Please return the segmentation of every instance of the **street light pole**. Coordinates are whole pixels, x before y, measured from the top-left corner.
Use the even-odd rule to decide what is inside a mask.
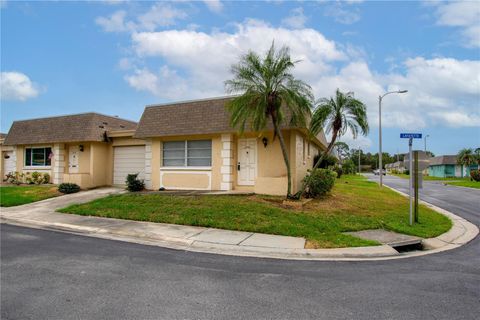
[[[428,133],[426,136],[425,134],[424,141],[424,150],[426,155],[427,149],[427,140],[426,142],[427,138],[428,137],[429,137]]]
[[[380,187],[384,186],[383,185],[383,172],[382,155],[383,157],[382,150],[382,140],[381,119],[381,111],[382,101],[385,96],[389,94],[396,93],[400,94],[409,92],[407,91],[409,90],[400,90],[396,91],[391,91],[379,96],[379,155],[378,153],[379,161],[379,167]]]

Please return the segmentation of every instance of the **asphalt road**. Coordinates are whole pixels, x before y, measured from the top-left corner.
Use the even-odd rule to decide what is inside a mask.
[[[49,231],[1,225],[1,319],[10,319],[259,319],[477,319],[480,312],[480,242],[478,238],[465,246],[448,252],[408,259],[365,262],[308,262],[234,257],[178,251]],[[467,199],[467,204],[457,203],[457,189],[449,200],[438,199],[459,208],[456,213],[479,225],[478,198]],[[436,191],[431,194],[426,186],[425,197],[435,197]]]
[[[420,199],[421,199],[449,211],[461,216],[478,226],[480,225],[480,189],[466,188],[446,185],[440,181],[423,181],[423,188],[419,190]],[[383,177],[383,183],[389,186],[408,194],[409,183],[408,179],[402,179],[395,176],[388,175]],[[379,177],[372,174],[366,176],[371,180],[379,182]]]

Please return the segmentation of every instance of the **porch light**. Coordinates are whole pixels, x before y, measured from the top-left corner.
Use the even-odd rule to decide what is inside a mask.
[[[268,143],[268,139],[265,137],[263,137],[262,142],[265,148],[267,147]]]

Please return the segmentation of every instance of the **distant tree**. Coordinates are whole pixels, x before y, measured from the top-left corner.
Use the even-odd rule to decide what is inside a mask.
[[[480,168],[480,148],[476,148],[475,151],[475,155],[478,167],[479,170]]]
[[[344,142],[339,141],[335,143],[334,148],[340,161],[340,163],[342,163],[344,159],[348,157],[349,153],[349,146]]]
[[[478,163],[477,156],[474,152],[472,148],[465,148],[461,150],[460,150],[458,154],[457,155],[457,163],[468,167],[474,163]]]

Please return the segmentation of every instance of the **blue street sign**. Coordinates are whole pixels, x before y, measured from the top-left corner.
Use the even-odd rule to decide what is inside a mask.
[[[420,139],[422,138],[422,134],[420,133],[401,133],[400,136],[400,138],[407,138]]]

